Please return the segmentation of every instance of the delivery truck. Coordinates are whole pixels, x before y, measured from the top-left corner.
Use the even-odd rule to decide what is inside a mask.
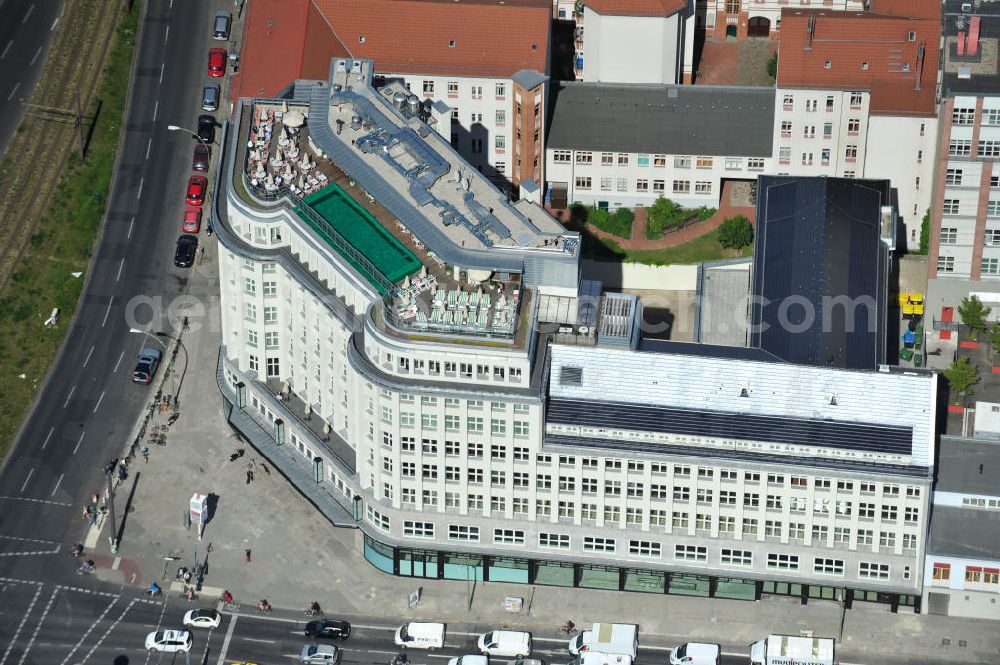
[[[632,660],[636,658],[638,645],[637,638],[637,625],[628,624],[595,623],[589,631],[585,631],[571,640],[568,647],[571,653],[575,655],[587,652],[594,652],[617,655],[628,655]]]
[[[750,665],[834,665],[835,640],[831,638],[823,638],[799,636],[775,635],[770,635],[751,645]]]

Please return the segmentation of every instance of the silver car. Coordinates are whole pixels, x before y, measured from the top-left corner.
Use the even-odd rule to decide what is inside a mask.
[[[205,85],[203,89],[202,109],[208,111],[214,111],[218,108],[220,95],[220,86],[216,84]]]
[[[299,662],[308,665],[327,665],[336,663],[339,659],[340,653],[339,649],[335,646],[324,644],[317,644],[315,645],[308,645],[303,647],[300,654]]]

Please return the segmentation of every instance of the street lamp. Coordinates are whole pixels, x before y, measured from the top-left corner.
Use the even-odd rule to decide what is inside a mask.
[[[209,142],[207,141],[195,132],[189,129],[176,125],[168,125],[167,128],[168,131],[182,131],[186,132],[190,134],[196,139],[203,143],[203,144],[208,145]]]
[[[105,469],[106,474],[107,488],[107,500],[109,511],[109,517],[111,524],[111,534],[109,538],[110,544],[110,550],[112,554],[117,554],[118,550],[118,528],[115,514],[114,491],[114,475],[115,467],[112,465]]]
[[[158,337],[164,333],[152,334],[144,330],[136,328],[130,328],[129,332],[133,334],[141,334],[157,342],[163,348],[164,356],[164,364],[166,364],[167,345]],[[171,366],[170,371],[170,375],[172,383],[172,394],[176,401],[176,375]]]

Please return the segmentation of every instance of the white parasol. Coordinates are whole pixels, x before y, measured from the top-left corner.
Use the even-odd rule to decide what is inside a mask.
[[[301,112],[297,111],[291,111],[284,114],[282,121],[283,125],[292,128],[296,128],[302,126],[304,123],[305,119]]]

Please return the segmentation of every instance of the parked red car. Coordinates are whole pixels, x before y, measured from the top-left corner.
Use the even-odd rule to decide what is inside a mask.
[[[200,208],[190,207],[185,210],[185,211],[182,229],[184,233],[189,233],[196,234],[200,231],[200,227],[202,216],[202,211]]]
[[[211,77],[221,77],[225,75],[227,54],[225,49],[218,48],[214,48],[209,50],[208,67],[208,75]]]
[[[186,204],[193,206],[200,206],[203,204],[207,187],[207,178],[203,176],[191,176],[188,184],[186,196]]]

